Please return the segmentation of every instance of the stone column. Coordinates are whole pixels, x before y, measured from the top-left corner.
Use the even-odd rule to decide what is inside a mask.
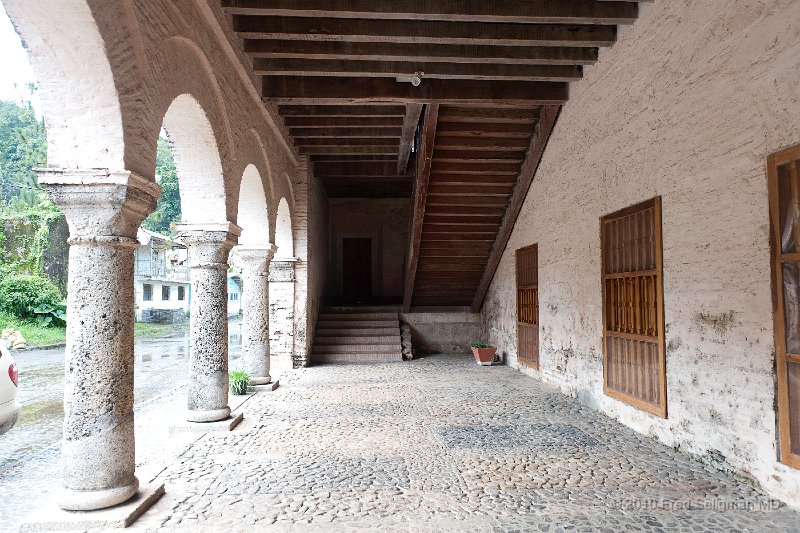
[[[216,224],[183,224],[178,227],[180,240],[185,244],[188,250],[191,280],[190,325],[190,362],[188,392],[188,410],[187,419],[191,422],[211,422],[226,419],[230,414],[228,403],[228,327],[227,304],[227,275],[229,254],[242,230],[230,223]]]
[[[138,491],[139,483],[135,475],[134,405],[134,253],[137,229],[146,216],[155,209],[160,190],[157,185],[129,172],[110,172],[106,170],[71,170],[47,169],[39,171],[39,182],[55,203],[64,213],[70,228],[65,365],[64,415],[62,453],[62,486],[58,496],[59,506],[67,510],[94,510],[112,506],[130,499]]]
[[[270,262],[277,248],[273,245],[256,247],[252,246],[238,246],[234,248],[235,260],[242,268],[243,287],[242,300],[242,354],[244,370],[249,374],[252,385],[263,385],[271,383],[270,368],[269,323],[269,286],[268,275]]]

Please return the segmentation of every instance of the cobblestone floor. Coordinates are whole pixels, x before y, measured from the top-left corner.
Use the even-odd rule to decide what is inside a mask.
[[[508,367],[480,367],[466,356],[440,356],[404,363],[315,367],[290,374],[276,392],[258,394],[244,405],[245,421],[232,433],[206,435],[195,442],[157,478],[166,482],[167,494],[130,529],[137,531],[243,531],[260,530],[323,531],[611,531],[800,531],[800,515],[742,483],[636,433]]]

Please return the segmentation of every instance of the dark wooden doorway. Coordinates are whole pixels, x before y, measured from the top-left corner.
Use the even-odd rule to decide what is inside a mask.
[[[369,303],[372,299],[372,240],[368,238],[344,238],[343,243],[343,299],[345,304],[354,304]]]

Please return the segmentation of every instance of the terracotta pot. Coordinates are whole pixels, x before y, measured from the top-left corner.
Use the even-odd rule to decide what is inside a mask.
[[[484,365],[492,363],[494,360],[497,349],[496,347],[482,348],[478,348],[472,347],[471,349],[477,362]]]

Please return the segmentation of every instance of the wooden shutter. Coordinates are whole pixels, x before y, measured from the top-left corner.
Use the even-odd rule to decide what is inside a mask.
[[[774,328],[777,363],[778,391],[778,409],[781,462],[800,469],[800,246],[797,239],[800,234],[800,145],[772,155],[768,159],[768,167],[773,275]]]
[[[518,345],[518,361],[528,366],[539,369],[539,328],[538,275],[538,244],[516,250],[517,315]]]
[[[661,208],[660,198],[656,198],[601,218],[601,236],[604,342],[604,381],[606,394],[653,414],[667,418],[666,391],[666,370],[663,309]]]

